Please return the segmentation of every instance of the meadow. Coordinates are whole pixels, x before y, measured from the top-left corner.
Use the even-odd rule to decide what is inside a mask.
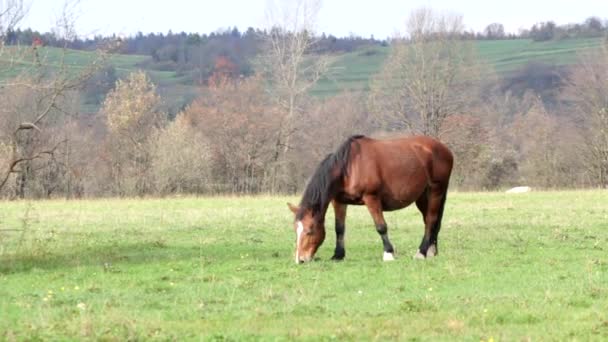
[[[294,197],[237,197],[23,201],[0,202],[0,340],[170,340],[433,340],[505,341],[522,340],[608,340],[608,192],[599,190],[589,191],[540,192],[512,195],[501,193],[450,193],[439,241],[439,257],[423,261],[411,260],[423,232],[421,217],[414,207],[386,214],[391,239],[396,249],[397,261],[382,262],[382,245],[365,207],[350,207],[347,220],[346,259],[341,262],[330,261],[334,243],[332,213],[327,217],[329,234],[314,263],[295,265],[293,258],[294,239],[293,218],[284,203],[298,200]]]
[[[144,70],[157,87],[158,91],[162,97],[165,107],[174,111],[191,102],[196,96],[199,90],[193,84],[192,79],[177,72],[148,69],[141,66],[151,57],[139,55],[111,54],[106,59],[107,65],[114,66],[117,78],[124,78],[131,73],[140,70]],[[92,63],[101,61],[99,53],[94,51],[66,50],[50,47],[39,47],[38,52],[39,60],[43,70],[49,73],[63,71],[68,75],[77,76],[89,71]],[[9,46],[4,49],[0,56],[0,82],[16,77],[20,77],[33,73],[34,69],[31,65],[35,58],[32,49],[28,47],[19,47]],[[100,107],[96,105],[82,105],[81,110],[85,113],[96,113]]]
[[[486,70],[494,72],[501,76],[507,76],[519,70],[531,62],[540,62],[549,65],[563,66],[575,63],[580,53],[597,47],[602,44],[602,38],[580,38],[576,39],[555,40],[544,42],[535,42],[529,39],[503,40],[490,40],[474,41],[473,46],[481,63],[487,66]],[[388,56],[390,47],[375,47],[359,50],[338,56],[330,69],[328,76],[320,81],[312,90],[312,94],[323,97],[331,96],[346,90],[367,92],[369,88],[371,78],[380,71],[383,63]]]

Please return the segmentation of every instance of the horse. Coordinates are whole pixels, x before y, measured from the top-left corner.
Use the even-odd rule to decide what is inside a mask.
[[[388,227],[383,216],[383,211],[392,211],[404,208],[415,202],[422,215],[425,227],[423,237],[414,259],[426,259],[438,254],[437,242],[444,210],[453,162],[453,155],[447,146],[435,139],[427,136],[415,136],[383,140],[377,140],[361,135],[354,135],[343,142],[335,152],[328,155],[317,167],[305,188],[299,206],[287,203],[290,210],[295,214],[294,225],[296,236],[295,262],[299,264],[312,260],[325,238],[325,217],[329,204],[332,204],[335,214],[336,244],[332,260],[343,260],[346,254],[344,240],[347,205],[365,205],[372,217],[383,245],[383,261],[394,261],[394,248],[388,237]]]

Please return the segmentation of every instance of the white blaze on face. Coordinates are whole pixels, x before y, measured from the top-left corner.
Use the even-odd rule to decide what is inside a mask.
[[[298,221],[297,223],[297,227],[296,231],[297,235],[296,242],[296,251],[295,262],[298,263],[299,263],[299,255],[300,239],[304,229],[303,225],[301,221]]]

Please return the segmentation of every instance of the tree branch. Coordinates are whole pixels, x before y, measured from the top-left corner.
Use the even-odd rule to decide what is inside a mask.
[[[41,158],[45,155],[53,156],[57,148],[62,144],[67,142],[67,138],[57,143],[52,149],[38,152],[34,155],[26,157],[19,158],[14,160],[10,162],[9,167],[0,183],[0,191],[4,187],[10,177],[11,173],[19,172],[14,169],[22,162],[32,161]]]

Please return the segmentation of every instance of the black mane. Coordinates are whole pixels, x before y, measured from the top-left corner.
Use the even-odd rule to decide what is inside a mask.
[[[300,209],[297,215],[297,219],[301,219],[306,209],[311,209],[315,215],[326,207],[331,199],[332,191],[332,187],[336,181],[347,175],[347,171],[350,158],[351,146],[355,140],[365,137],[362,135],[355,135],[350,137],[333,153],[327,155],[319,165],[310,179],[307,185],[300,203]],[[339,176],[332,175],[332,171],[337,165],[340,169]]]

